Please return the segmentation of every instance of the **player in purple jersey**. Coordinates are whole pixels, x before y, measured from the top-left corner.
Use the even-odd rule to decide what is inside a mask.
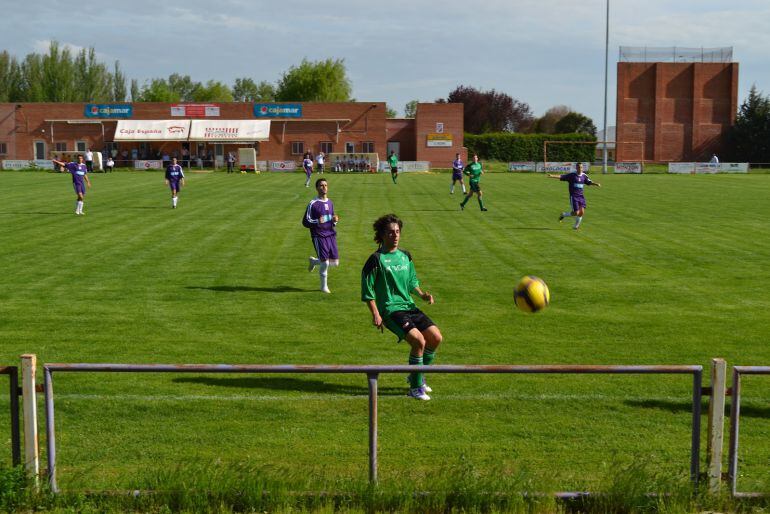
[[[75,214],[78,215],[84,215],[83,209],[84,205],[84,196],[86,191],[86,187],[91,188],[91,183],[88,177],[88,170],[82,155],[78,155],[78,163],[53,160],[54,164],[64,167],[72,176],[73,186],[77,196]]]
[[[463,194],[466,194],[466,188],[464,183],[463,176],[464,164],[459,153],[457,153],[455,159],[452,164],[452,181],[450,189],[450,194],[454,194],[455,183],[459,181],[462,187]]]
[[[335,227],[339,220],[339,216],[334,211],[334,205],[328,197],[328,182],[322,178],[317,180],[315,185],[318,196],[312,200],[307,207],[302,222],[305,227],[309,228],[313,245],[316,251],[317,257],[309,257],[308,271],[312,272],[317,266],[319,267],[320,283],[320,290],[325,293],[330,293],[327,277],[329,266],[339,266],[339,261]]]
[[[303,161],[303,167],[306,174],[306,180],[305,187],[309,187],[309,184],[311,179],[313,168],[313,160],[310,156],[310,154],[305,154]]]
[[[174,210],[177,206],[178,202],[178,194],[182,186],[185,185],[185,178],[182,167],[177,163],[177,158],[173,158],[171,164],[167,167],[165,175],[165,183],[171,188],[172,207]]]
[[[561,175],[557,174],[548,174],[548,178],[553,178],[568,182],[571,208],[571,211],[561,213],[559,219],[560,223],[566,217],[572,216],[576,217],[575,223],[573,228],[577,231],[580,227],[586,206],[585,198],[583,192],[584,186],[594,186],[601,187],[600,183],[591,181],[587,174],[583,173],[583,167],[582,163],[577,163],[576,167],[577,171]]]

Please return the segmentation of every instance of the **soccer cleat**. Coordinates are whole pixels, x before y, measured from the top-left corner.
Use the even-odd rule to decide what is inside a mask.
[[[321,288],[321,292],[329,294],[331,293],[330,289],[327,287],[323,288]]]
[[[312,257],[309,257],[309,259],[308,272],[312,272],[315,268],[316,267],[316,263],[313,261],[316,260]]]
[[[410,388],[407,396],[420,400],[427,401],[431,399],[428,395],[423,387],[416,388]]]
[[[424,378],[423,379],[422,386],[421,386],[426,393],[430,393],[433,392],[432,387],[428,386]],[[407,375],[406,380],[407,384],[410,384],[410,377],[408,376]]]
[[[460,203],[460,209],[463,210],[464,210],[464,204],[462,203]]]
[[[560,214],[558,221],[561,223],[562,222],[564,218],[564,214],[562,214],[564,213]]]
[[[488,209],[484,207],[482,207],[481,210],[483,212],[488,211]]]

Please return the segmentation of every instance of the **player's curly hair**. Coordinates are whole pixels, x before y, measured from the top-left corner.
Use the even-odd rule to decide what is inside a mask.
[[[375,233],[374,237],[374,241],[380,245],[383,243],[383,236],[387,230],[390,224],[395,223],[398,225],[399,229],[402,229],[403,223],[401,219],[396,215],[391,213],[380,217],[373,224],[373,228]]]

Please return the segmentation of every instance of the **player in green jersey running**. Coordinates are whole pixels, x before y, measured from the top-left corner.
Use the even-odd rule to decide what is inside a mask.
[[[393,183],[395,184],[397,183],[398,169],[398,158],[393,150],[392,150],[388,158],[388,162],[391,169],[391,175]]]
[[[469,183],[470,187],[466,197],[460,205],[461,210],[464,210],[465,205],[476,192],[478,201],[481,211],[486,211],[488,210],[484,205],[482,197],[482,192],[479,184],[481,176],[483,173],[483,168],[479,160],[478,154],[473,154],[473,162],[465,167],[464,173],[470,177]]]
[[[437,349],[443,338],[440,331],[430,318],[417,308],[411,296],[412,291],[429,304],[434,304],[434,297],[428,292],[420,289],[411,255],[407,251],[399,249],[400,236],[403,223],[395,214],[388,214],[377,219],[373,225],[375,233],[374,240],[379,246],[378,250],[369,257],[362,270],[361,299],[366,302],[372,316],[372,324],[382,331],[383,326],[398,336],[399,340],[405,339],[410,345],[409,365],[430,365],[434,361]],[[428,393],[432,391],[425,382],[423,373],[411,373],[408,378],[410,387],[408,396],[421,400],[430,400]]]

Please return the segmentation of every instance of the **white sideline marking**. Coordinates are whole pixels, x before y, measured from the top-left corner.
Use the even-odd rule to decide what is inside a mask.
[[[53,399],[84,400],[158,401],[182,402],[191,401],[289,401],[342,401],[368,399],[368,395],[362,394],[352,394],[348,395],[319,393],[311,395],[306,394],[278,396],[274,395],[135,395],[119,394],[115,395],[101,394],[55,394]],[[545,394],[538,395],[524,394],[438,394],[434,397],[438,399],[457,400],[482,400],[497,401],[501,400],[544,401],[595,401],[599,400],[608,401],[662,401],[673,402],[690,401],[690,396],[675,396],[637,397],[591,394],[587,395]],[[381,394],[377,396],[381,400],[389,398],[400,398],[402,395]],[[407,397],[405,391],[402,397]]]

